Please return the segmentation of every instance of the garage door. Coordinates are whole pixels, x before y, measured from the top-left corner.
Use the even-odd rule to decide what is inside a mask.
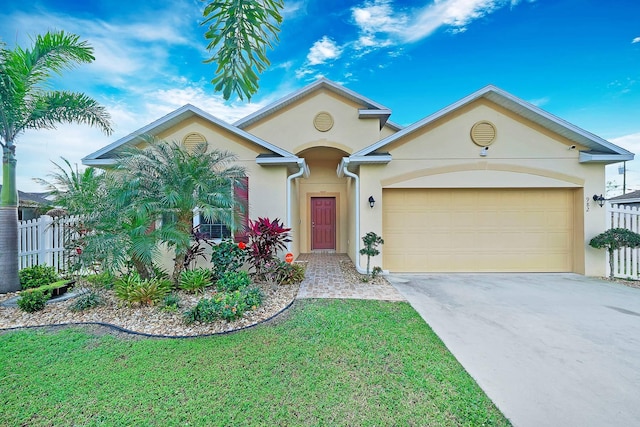
[[[383,189],[383,260],[385,269],[396,272],[569,272],[573,270],[574,202],[575,190],[569,189]]]

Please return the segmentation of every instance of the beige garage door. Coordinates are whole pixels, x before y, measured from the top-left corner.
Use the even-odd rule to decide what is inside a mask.
[[[573,272],[574,200],[576,190],[566,189],[384,189],[383,195],[384,268],[394,272]]]

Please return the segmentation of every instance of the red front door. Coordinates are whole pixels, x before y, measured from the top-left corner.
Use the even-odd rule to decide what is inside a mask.
[[[312,240],[311,249],[335,249],[336,231],[335,222],[336,224],[336,202],[334,197],[311,197]]]

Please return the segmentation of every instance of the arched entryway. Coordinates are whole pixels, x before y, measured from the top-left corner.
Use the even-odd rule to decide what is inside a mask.
[[[338,177],[336,171],[341,159],[349,154],[341,150],[329,147],[313,147],[296,154],[300,157],[304,158],[310,170],[309,178],[298,181],[297,189],[300,226],[299,246],[301,252],[324,251],[346,252],[348,237],[348,212],[347,177]]]

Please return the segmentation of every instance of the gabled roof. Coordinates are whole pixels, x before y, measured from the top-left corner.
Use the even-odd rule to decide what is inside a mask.
[[[147,134],[156,135],[178,124],[184,120],[194,116],[198,116],[242,138],[266,149],[272,152],[278,157],[296,159],[298,158],[294,154],[274,145],[223,121],[208,113],[192,105],[187,104],[142,128],[96,151],[83,158],[82,163],[86,165],[99,166],[115,164],[115,153],[118,148],[128,145],[133,145],[141,142],[141,136]]]
[[[609,163],[634,159],[634,154],[547,112],[492,85],[489,85],[421,120],[351,155],[354,156],[366,156],[378,150],[382,149],[389,144],[402,138],[471,103],[484,98],[506,109],[580,145],[588,148],[588,151],[580,151],[580,162],[605,162]]]
[[[609,202],[613,204],[637,203],[640,203],[640,190],[631,192],[608,199]]]
[[[25,192],[18,190],[18,194],[19,204],[21,207],[26,206],[46,205],[51,205],[53,201],[51,201],[46,198],[51,194],[48,192]],[[0,184],[0,191],[2,188],[2,184]]]
[[[363,106],[359,111],[359,118],[375,117],[379,119],[381,129],[386,123],[396,131],[402,128],[394,123],[387,123],[388,119],[391,114],[390,109],[367,98],[347,88],[325,78],[320,78],[314,82],[247,116],[235,122],[234,125],[241,129],[243,129],[299,100],[320,89],[325,89],[335,93]]]

